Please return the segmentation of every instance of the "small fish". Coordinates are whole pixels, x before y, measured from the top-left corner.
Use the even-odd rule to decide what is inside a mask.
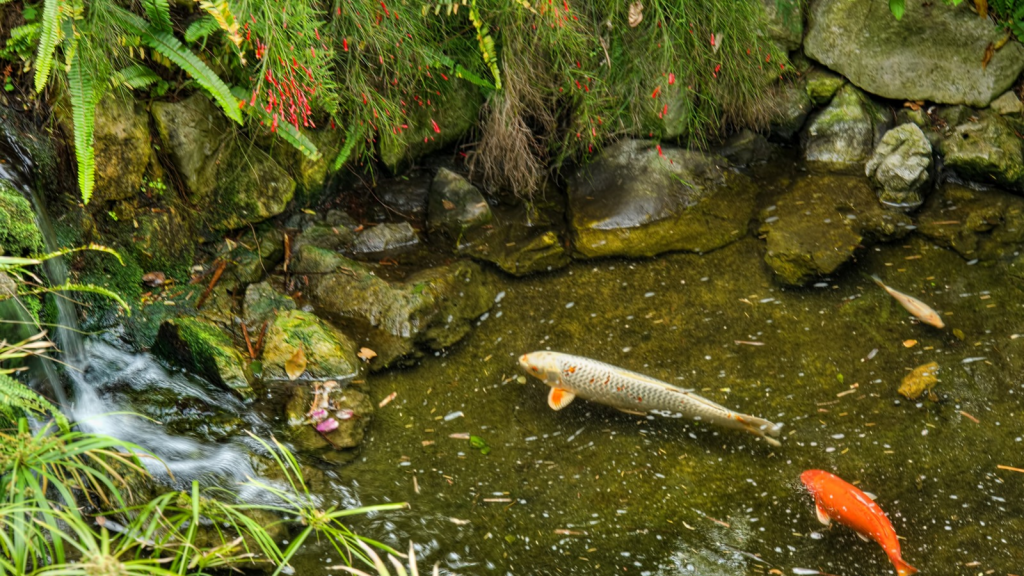
[[[739,413],[685,390],[656,379],[591,359],[557,352],[539,351],[520,356],[520,365],[530,374],[538,378],[551,387],[548,398],[549,407],[560,410],[570,404],[576,396],[611,406],[624,412],[641,415],[651,412],[680,413],[684,416],[733,429],[743,430],[761,437],[772,446],[782,446],[775,438],[780,435],[781,426],[761,418]]]
[[[915,298],[897,291],[886,285],[876,276],[872,274],[871,279],[902,305],[908,311],[915,317],[921,321],[937,328],[944,328],[944,324],[938,313],[926,304]]]
[[[807,470],[801,474],[801,480],[814,497],[817,518],[822,524],[829,525],[832,520],[852,529],[864,540],[873,540],[881,545],[900,576],[908,576],[919,571],[902,560],[900,545],[895,531],[886,515],[868,494],[829,472],[818,470]]]

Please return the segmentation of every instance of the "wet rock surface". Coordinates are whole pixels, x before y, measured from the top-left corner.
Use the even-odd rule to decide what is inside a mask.
[[[923,202],[923,193],[929,180],[932,162],[932,150],[931,145],[922,130],[915,124],[908,122],[886,132],[865,167],[866,174],[875,186],[879,189],[878,196],[883,205],[908,210],[920,206]]]
[[[358,446],[363,440],[365,432],[371,421],[374,410],[372,403],[367,395],[351,386],[342,386],[332,382],[327,386],[321,385],[300,384],[295,386],[285,409],[291,439],[301,451],[319,451],[325,449],[341,450]],[[321,432],[316,429],[317,423],[332,419],[337,423],[337,427],[327,432]],[[314,419],[309,416],[311,409],[321,408],[326,413]]]
[[[462,176],[442,167],[437,173],[431,185],[428,205],[427,224],[429,230],[446,235],[449,240],[459,245],[468,233],[492,222],[493,216],[489,205],[478,189]]]
[[[354,253],[370,259],[406,251],[416,246],[420,243],[418,234],[408,222],[395,223],[385,223],[365,229],[356,235],[351,249]]]
[[[744,167],[768,161],[772,154],[772,146],[765,137],[750,130],[745,129],[730,137],[719,147],[714,152],[726,159],[733,166]]]
[[[848,78],[853,84],[876,95],[898,100],[919,100],[984,107],[1010,87],[1024,68],[1024,47],[1012,41],[996,52],[986,67],[980,66],[980,59],[989,43],[1001,42],[1005,33],[988,18],[981,19],[964,4],[954,6],[941,2],[926,3],[907,2],[905,15],[898,21],[889,13],[885,4],[850,0],[818,0],[810,6],[804,49],[808,56]]]
[[[884,210],[879,204],[872,189],[864,177],[832,175],[809,175],[799,179],[789,188],[772,200],[772,204],[761,211],[761,225],[759,231],[766,239],[765,261],[775,273],[779,282],[792,285],[802,285],[820,276],[831,274],[853,258],[858,249],[871,242],[902,238],[911,232],[912,221],[904,214]]]
[[[1000,115],[990,111],[971,112],[963,109],[947,111],[948,123],[952,129],[941,141],[939,148],[943,155],[945,166],[966,178],[987,185],[997,185],[1019,190],[1024,186],[1024,146],[1021,139],[1007,121]]]
[[[743,236],[753,210],[754,188],[747,177],[725,169],[727,162],[720,157],[674,148],[657,148],[650,142],[625,140],[605,150],[599,159],[574,175],[568,188],[568,210],[574,249],[581,257],[592,258],[610,256],[652,256],[663,252],[680,250],[702,252],[719,248]]]
[[[321,320],[312,313],[299,310],[279,310],[270,323],[262,356],[262,379],[280,380],[289,379],[285,366],[296,353],[301,348],[306,361],[305,371],[298,379],[305,380],[347,379],[359,374],[359,366],[355,345],[345,334]]]
[[[1024,240],[1024,199],[1016,195],[997,190],[976,190],[956,184],[949,183],[937,190],[927,202],[918,216],[918,231],[939,245],[952,249],[967,260],[1002,261],[1012,260],[1017,255]]]
[[[801,135],[801,141],[806,161],[817,169],[841,172],[859,172],[862,165],[870,158],[875,146],[888,127],[889,120],[885,112],[864,93],[852,86],[846,85],[838,90],[827,107],[812,116]]]
[[[236,392],[245,397],[251,396],[252,391],[250,387],[251,375],[246,358],[235,348],[232,338],[216,326],[206,321],[194,318],[176,318],[162,322],[153,349],[153,353],[192,372],[200,375],[216,385]]]

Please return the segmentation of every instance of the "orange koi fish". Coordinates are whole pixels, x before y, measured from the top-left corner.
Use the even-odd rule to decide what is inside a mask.
[[[820,470],[807,470],[801,474],[801,480],[814,497],[817,517],[820,522],[828,526],[832,520],[852,529],[864,540],[871,539],[881,545],[900,576],[915,574],[919,571],[904,561],[901,556],[900,545],[895,531],[886,515],[869,495],[831,473]]]
[[[881,279],[874,275],[870,277],[876,284],[882,288],[909,312],[918,319],[923,322],[937,328],[944,328],[944,322],[936,311],[923,302],[913,297],[898,291],[884,284]]]

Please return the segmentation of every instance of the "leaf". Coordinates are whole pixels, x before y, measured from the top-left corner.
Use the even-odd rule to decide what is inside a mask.
[[[111,77],[111,83],[116,86],[123,85],[133,89],[143,88],[162,79],[152,70],[142,64],[135,64],[126,67],[114,73]]]
[[[300,151],[303,155],[312,160],[319,160],[322,156],[315,144],[299,130],[287,122],[277,124],[277,134],[283,139]]]
[[[335,160],[333,167],[333,171],[338,171],[344,165],[354,148],[361,134],[361,130],[353,123],[347,133],[345,143]]]
[[[991,60],[994,55],[995,51],[994,45],[991,41],[986,47],[983,57],[982,61],[982,65],[983,69],[987,69],[987,66]]]
[[[289,360],[285,364],[285,370],[290,380],[295,380],[301,376],[305,371],[307,364],[306,358],[302,348],[297,348],[295,352]]]
[[[185,38],[186,42],[191,43],[206,37],[220,29],[218,22],[212,16],[206,15],[193,22],[185,31]]]
[[[365,347],[361,347],[357,355],[361,359],[368,362],[368,361],[377,356],[377,353],[371,349]]]
[[[644,5],[639,1],[633,3],[629,6],[628,19],[628,25],[632,28],[634,28],[642,22],[643,18],[643,11]]]
[[[35,88],[37,92],[42,92],[48,81],[53,62],[54,54],[60,35],[60,23],[61,19],[60,0],[45,0],[44,5],[42,27],[36,58]]]
[[[889,7],[890,11],[898,22],[903,17],[905,10],[905,0],[889,0]]]
[[[78,166],[78,179],[83,203],[89,204],[95,181],[94,135],[96,96],[91,75],[82,62],[81,52],[76,50],[72,60],[68,78],[69,89],[71,97],[74,134],[75,153]]]
[[[974,0],[975,7],[978,13],[979,17],[983,18],[983,19],[988,17],[988,0]]]
[[[167,0],[142,0],[142,3],[150,22],[155,30],[162,32],[171,32],[172,28],[170,18],[170,8]]]
[[[454,203],[449,200],[445,199],[442,199],[442,204],[445,210],[452,210],[456,207]]]

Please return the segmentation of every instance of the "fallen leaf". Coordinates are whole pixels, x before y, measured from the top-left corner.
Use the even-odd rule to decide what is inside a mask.
[[[994,49],[998,51],[1007,43],[1011,36],[1011,32],[1008,30],[1004,36],[1000,40],[996,41],[994,45]]]
[[[166,280],[166,275],[162,272],[156,271],[147,273],[142,276],[142,282],[149,286],[157,287],[158,286],[162,286]]]
[[[317,213],[311,209],[305,208],[301,210],[304,213],[315,216]]]
[[[443,207],[447,210],[452,210],[455,208],[455,204],[452,202],[448,200],[444,199],[442,202]]]
[[[994,55],[995,51],[994,44],[990,42],[986,47],[982,61],[982,65],[983,69],[987,69],[987,66]]]
[[[305,371],[307,364],[306,358],[302,348],[297,348],[293,355],[285,364],[285,370],[290,380],[294,380],[300,377]]]
[[[393,392],[390,394],[379,403],[379,408],[383,408],[384,407],[397,397],[397,392]]]
[[[903,344],[906,348],[910,348],[914,346],[918,343],[916,340],[912,339],[908,339],[903,342]]]
[[[368,362],[368,361],[377,356],[376,352],[366,347],[362,347],[357,354],[358,357],[363,360]]]
[[[978,13],[980,18],[987,18],[988,14],[988,0],[974,0],[975,7]]]
[[[904,107],[909,108],[914,111],[920,111],[924,103],[921,101],[908,101],[903,104]]]
[[[640,24],[643,19],[643,15],[642,11],[644,6],[641,2],[637,1],[629,6],[628,23],[630,27],[634,28]]]
[[[717,53],[721,46],[724,35],[725,34],[721,32],[713,35],[713,53]]]

